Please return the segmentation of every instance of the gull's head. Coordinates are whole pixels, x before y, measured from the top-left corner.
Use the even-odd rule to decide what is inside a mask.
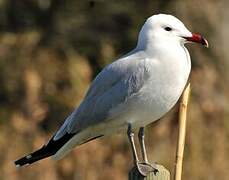
[[[139,46],[144,47],[150,44],[161,44],[159,43],[166,44],[172,44],[170,45],[180,44],[182,45],[188,42],[194,42],[199,43],[207,47],[208,47],[208,43],[206,39],[202,36],[200,34],[192,33],[190,32],[180,20],[175,17],[171,15],[161,14],[157,14],[159,15],[154,15],[148,18],[142,28],[139,34],[138,45]]]

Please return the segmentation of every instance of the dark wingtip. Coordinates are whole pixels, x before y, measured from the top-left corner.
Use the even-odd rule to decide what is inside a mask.
[[[30,154],[19,159],[14,162],[16,167],[20,167],[25,165],[34,163],[35,162],[53,155],[67,142],[76,134],[74,133],[71,134],[67,133],[59,139],[57,140],[53,140],[53,138],[50,140],[48,144],[43,146],[43,147],[36,151]]]
[[[18,168],[28,164],[32,164],[32,163],[44,158],[48,157],[48,156],[52,155],[52,152],[46,152],[46,150],[47,146],[43,146],[43,147],[36,151],[19,159],[14,162],[15,166],[18,167]]]
[[[18,168],[27,164],[30,164],[30,158],[33,156],[30,155],[28,155],[24,157],[19,159],[14,162],[15,166]]]

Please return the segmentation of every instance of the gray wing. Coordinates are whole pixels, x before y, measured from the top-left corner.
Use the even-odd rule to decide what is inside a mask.
[[[126,101],[132,95],[138,92],[144,84],[144,80],[146,80],[146,69],[144,59],[129,58],[125,58],[116,61],[104,68],[98,75],[93,82],[80,106],[65,120],[65,122],[57,133],[54,139],[58,139],[67,132],[70,133],[75,133],[81,130],[94,124],[102,122],[109,118],[109,112],[114,108]]]

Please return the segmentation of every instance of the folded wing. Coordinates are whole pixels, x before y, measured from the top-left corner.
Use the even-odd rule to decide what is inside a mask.
[[[96,77],[88,91],[84,99],[78,108],[68,117],[63,125],[57,133],[54,139],[58,139],[67,132],[68,133],[76,133],[94,124],[100,123],[104,121],[109,118],[109,112],[115,107],[127,100],[130,96],[139,91],[147,78],[145,77],[146,75],[144,59],[140,59],[133,57],[134,58],[122,59],[118,60],[109,65]]]

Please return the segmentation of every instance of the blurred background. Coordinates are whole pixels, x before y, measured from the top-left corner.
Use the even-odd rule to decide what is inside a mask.
[[[138,33],[146,18],[157,13],[168,13],[179,17],[191,31],[203,34],[208,39],[210,46],[209,50],[197,44],[187,45],[192,57],[192,73],[190,78],[192,85],[192,93],[189,107],[186,144],[184,160],[183,179],[188,180],[224,180],[228,179],[229,159],[229,70],[229,20],[229,3],[225,0],[186,0],[162,1],[156,0],[134,1],[76,0],[0,0],[0,140],[0,179],[15,180],[21,179],[26,180],[103,180],[107,179],[116,180],[127,179],[127,172],[132,166],[131,154],[126,135],[116,135],[99,139],[78,147],[61,161],[55,162],[49,159],[44,160],[25,168],[18,170],[14,167],[13,161],[21,156],[42,146],[52,135],[68,115],[80,102],[93,79],[105,65],[113,61],[135,47]],[[150,159],[164,165],[173,173],[177,135],[177,106],[160,121],[149,126],[146,132],[146,142]]]

